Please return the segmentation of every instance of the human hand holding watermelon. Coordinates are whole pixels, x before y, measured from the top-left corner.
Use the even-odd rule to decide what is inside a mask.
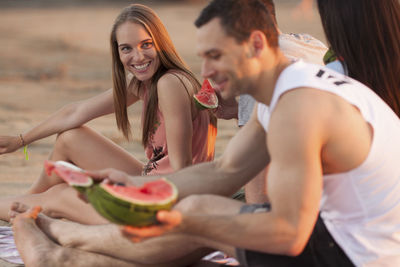
[[[218,98],[218,106],[217,108],[213,110],[216,117],[222,119],[228,120],[233,119],[237,119],[238,117],[238,103],[234,97],[233,97],[229,99],[223,99],[218,90],[215,90],[216,94]]]
[[[238,104],[235,98],[227,99],[223,99],[219,91],[213,87],[209,81],[206,78],[203,82],[201,89],[198,93],[194,95],[194,99],[197,107],[200,109],[212,109],[214,114],[218,118],[229,120],[238,117]]]
[[[133,242],[139,242],[149,238],[160,236],[170,232],[177,228],[182,222],[182,214],[177,210],[168,211],[162,210],[157,212],[157,220],[160,224],[156,225],[142,227],[126,226],[121,228],[121,231],[124,236]]]
[[[117,184],[121,185],[130,186],[134,186],[134,185],[129,178],[129,176],[125,172],[121,171],[111,168],[95,171],[85,171],[86,174],[90,176],[93,180],[98,181],[103,181],[107,183]]]
[[[95,181],[85,172],[79,168],[69,163],[61,161],[54,162],[50,161],[46,161],[44,166],[49,176],[53,171],[69,184],[86,197],[88,201],[95,209],[98,213],[111,222],[118,224],[136,226],[148,226],[158,223],[156,216],[157,212],[161,210],[170,210],[177,199],[178,193],[175,185],[163,178],[158,180],[149,182],[140,187],[122,185],[117,183],[103,182]],[[109,172],[104,170],[103,174]]]

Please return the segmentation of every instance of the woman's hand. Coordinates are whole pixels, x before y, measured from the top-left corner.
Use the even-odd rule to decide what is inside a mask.
[[[19,136],[0,136],[0,154],[4,154],[13,152],[20,148],[23,145]]]

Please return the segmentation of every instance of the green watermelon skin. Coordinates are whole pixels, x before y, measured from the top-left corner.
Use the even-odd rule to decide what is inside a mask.
[[[89,201],[98,213],[111,222],[118,224],[136,226],[138,227],[152,225],[157,223],[156,215],[159,210],[170,210],[175,202],[174,200],[166,204],[160,205],[150,205],[133,203],[117,198],[102,188],[101,183],[86,189],[86,195]]]
[[[205,79],[199,92],[193,96],[197,108],[201,110],[208,109],[214,109],[218,107],[218,98],[215,92],[210,83],[207,79]]]
[[[86,196],[89,202],[100,215],[111,222],[122,225],[141,226],[145,226],[157,224],[156,215],[159,210],[170,210],[175,203],[178,195],[175,185],[165,179],[161,179],[171,187],[173,193],[165,200],[159,202],[155,201],[151,203],[139,200],[135,202],[135,199],[124,200],[110,193],[103,188],[107,185],[94,181],[91,177],[87,176],[85,181],[81,184],[71,183],[71,177],[78,175],[82,178],[82,170],[76,167],[72,168],[69,163],[61,162],[57,162],[45,161],[45,169],[50,176],[53,171],[80,193]]]

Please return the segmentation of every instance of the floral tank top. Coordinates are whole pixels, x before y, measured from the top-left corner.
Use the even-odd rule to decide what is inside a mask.
[[[150,135],[148,143],[145,148],[145,152],[148,159],[148,163],[144,165],[142,173],[144,175],[153,175],[170,173],[174,171],[170,163],[169,158],[165,126],[163,115],[159,109],[157,111],[157,119],[154,127],[154,131]],[[193,126],[192,147],[192,163],[195,164],[207,161],[211,161],[214,159],[215,143],[217,133],[217,129],[210,121],[210,113],[206,110],[200,110],[192,122]],[[147,90],[145,90],[143,97],[144,103],[142,113],[142,125],[143,123],[148,97]]]

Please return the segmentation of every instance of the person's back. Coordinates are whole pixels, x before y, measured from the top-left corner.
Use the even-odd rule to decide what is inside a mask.
[[[323,193],[320,208],[321,216],[330,233],[351,260],[357,265],[391,264],[395,266],[400,265],[400,249],[398,245],[400,241],[400,180],[400,166],[398,162],[400,155],[400,121],[394,112],[373,91],[357,81],[325,68],[315,65],[298,62],[287,68],[278,79],[270,107],[258,103],[258,116],[266,131],[268,132],[269,114],[273,113],[280,96],[288,91],[301,87],[309,87],[333,93],[343,98],[357,108],[372,130],[373,134],[370,150],[367,157],[359,166],[348,171],[332,174],[324,174],[323,181]]]

